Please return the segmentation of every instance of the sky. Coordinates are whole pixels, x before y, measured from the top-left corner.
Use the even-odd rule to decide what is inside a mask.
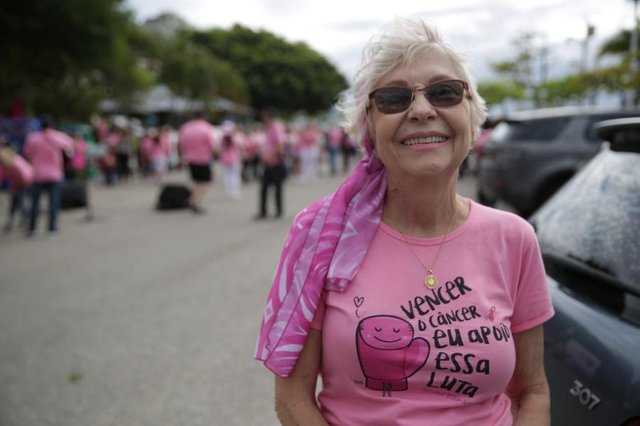
[[[513,41],[526,32],[536,32],[535,46],[548,48],[548,77],[553,78],[577,71],[583,59],[583,48],[588,24],[595,26],[595,34],[586,45],[587,67],[596,67],[595,53],[603,41],[625,28],[631,28],[633,21],[633,2],[629,0],[450,0],[439,1],[395,0],[381,2],[354,0],[232,0],[224,1],[190,0],[126,0],[127,7],[133,11],[138,23],[164,12],[171,12],[179,16],[196,28],[230,28],[235,22],[256,30],[267,30],[291,42],[303,41],[330,61],[351,81],[359,63],[362,49],[371,36],[396,16],[418,16],[436,25],[449,43],[468,55],[472,71],[479,81],[495,78],[490,64],[503,60],[514,59]]]

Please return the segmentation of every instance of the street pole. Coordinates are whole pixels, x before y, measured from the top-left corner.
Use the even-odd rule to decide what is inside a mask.
[[[629,83],[634,81],[640,67],[638,56],[638,21],[637,12],[639,0],[634,0],[633,19],[633,23],[630,46],[630,54],[631,56],[629,72]],[[637,91],[635,87],[631,87],[627,90],[626,105],[630,108],[634,106]]]
[[[595,26],[587,22],[587,28],[586,35],[583,41],[582,48],[582,57],[581,66],[583,73],[589,71],[589,42],[595,33]]]

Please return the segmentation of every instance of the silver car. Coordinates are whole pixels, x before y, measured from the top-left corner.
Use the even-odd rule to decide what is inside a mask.
[[[519,112],[509,115],[496,127],[484,148],[482,160],[478,166],[478,198],[483,204],[492,205],[499,200],[507,203],[523,216],[527,217],[560,188],[590,158],[598,151],[599,142],[592,125],[603,120],[640,115],[640,110],[621,110],[569,107],[563,107]]]

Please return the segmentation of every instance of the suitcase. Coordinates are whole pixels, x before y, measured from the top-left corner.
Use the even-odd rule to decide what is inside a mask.
[[[160,192],[156,206],[156,210],[167,210],[184,209],[189,207],[191,191],[187,186],[179,184],[168,184],[162,186]]]
[[[83,208],[88,206],[88,201],[87,188],[85,183],[71,182],[62,182],[60,190],[60,208],[63,210],[78,208]]]

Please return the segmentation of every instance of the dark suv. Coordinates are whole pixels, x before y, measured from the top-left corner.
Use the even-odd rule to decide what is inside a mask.
[[[591,157],[598,151],[598,141],[593,129],[593,124],[606,119],[640,115],[640,111],[622,110],[608,110],[588,108],[552,108],[514,113],[508,116],[495,128],[490,139],[484,147],[482,160],[478,166],[478,200],[490,206],[499,200],[507,203],[523,216],[527,217],[532,213],[559,188]]]
[[[605,121],[595,128],[607,142],[593,159],[529,219],[536,229],[547,272],[550,292],[556,315],[544,325],[545,341],[545,366],[551,390],[553,425],[613,425],[640,426],[640,117]]]

